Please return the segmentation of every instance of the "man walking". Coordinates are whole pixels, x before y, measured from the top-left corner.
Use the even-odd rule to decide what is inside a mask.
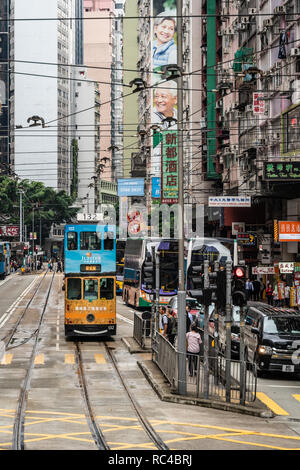
[[[249,277],[246,282],[245,286],[247,301],[250,300],[251,300],[253,293],[254,289],[253,284],[250,280]]]

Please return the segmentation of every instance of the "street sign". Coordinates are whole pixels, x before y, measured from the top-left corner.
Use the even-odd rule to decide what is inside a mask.
[[[209,197],[209,207],[251,207],[251,197],[227,196],[211,196],[213,197]]]
[[[125,178],[123,179],[118,179],[118,195],[119,197],[130,196],[144,196],[144,178]]]
[[[241,232],[245,232],[245,223],[243,222],[232,222],[232,235],[236,235]]]

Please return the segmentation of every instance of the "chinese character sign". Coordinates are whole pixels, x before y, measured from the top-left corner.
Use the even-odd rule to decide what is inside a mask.
[[[263,93],[259,93],[255,92],[257,93],[253,93],[253,114],[264,114],[265,109],[264,108],[264,100],[261,98],[265,97]]]
[[[300,241],[300,222],[294,221],[279,221],[279,242],[287,242],[291,241],[298,242]]]
[[[177,131],[167,130],[162,133],[162,162],[161,169],[162,167],[161,184],[161,202],[173,204],[178,202],[178,135]]]

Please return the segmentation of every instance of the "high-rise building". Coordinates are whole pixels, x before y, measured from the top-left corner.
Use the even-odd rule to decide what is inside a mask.
[[[8,21],[0,20],[0,103],[1,107],[0,112],[0,171],[4,173],[9,172],[10,156],[10,103],[9,99],[10,95],[9,51],[10,39],[9,41],[10,25],[9,21],[10,13],[10,0],[3,0],[0,4],[0,17]]]
[[[13,72],[11,81],[12,99],[11,105],[12,111],[12,121],[16,127],[12,149],[14,153],[14,169],[19,177],[41,182],[58,190],[70,191],[71,177],[70,150],[71,146],[70,121],[71,106],[70,79],[72,73],[68,64],[74,63],[74,21],[69,20],[75,13],[73,0],[53,0],[49,2],[14,0],[12,14],[14,18],[21,18],[25,20],[15,22],[11,33],[12,47],[11,56],[13,60]],[[40,21],[29,21],[37,17]],[[59,18],[56,22],[48,19]],[[38,127],[29,127],[36,123]]]

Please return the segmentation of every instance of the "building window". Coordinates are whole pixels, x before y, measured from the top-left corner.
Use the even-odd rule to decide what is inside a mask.
[[[297,151],[300,147],[300,143],[298,138],[299,134],[300,114],[300,105],[297,106],[282,114],[283,139],[282,149],[282,153],[287,153]]]

